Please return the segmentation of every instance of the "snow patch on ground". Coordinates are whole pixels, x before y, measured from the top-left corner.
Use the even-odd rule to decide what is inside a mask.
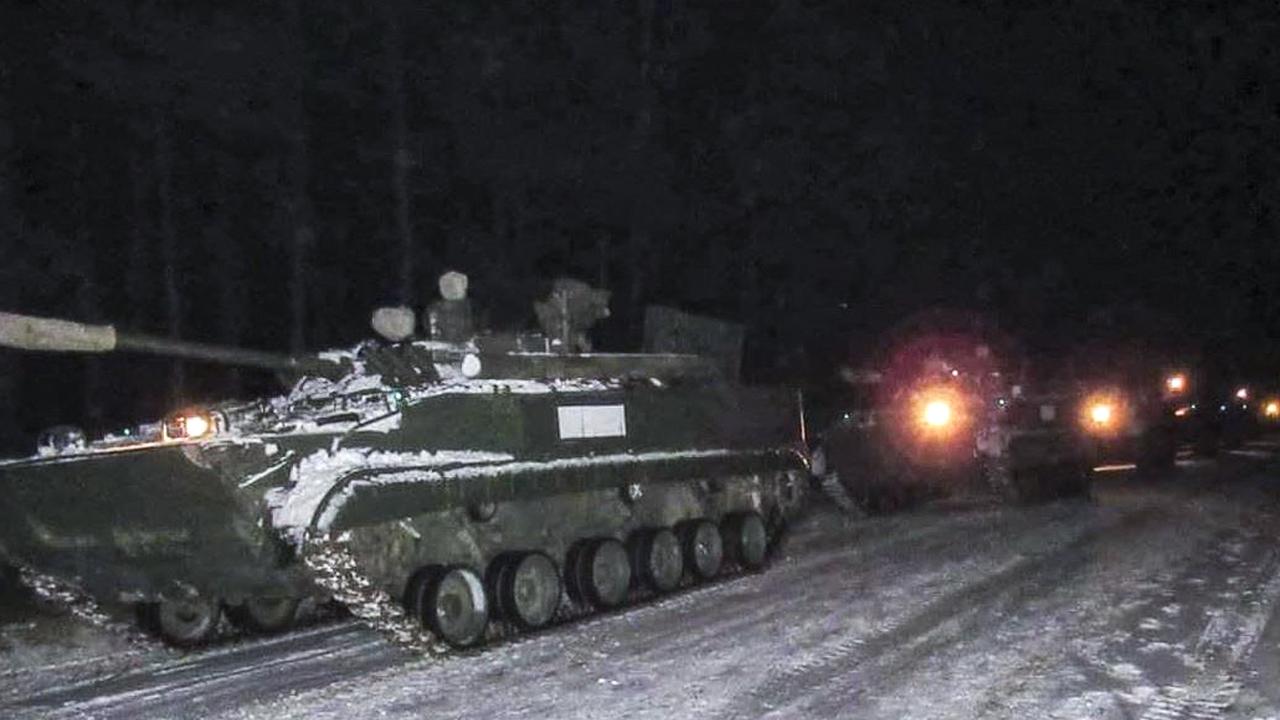
[[[1134,682],[1143,678],[1144,675],[1142,670],[1134,664],[1125,662],[1110,664],[1107,669],[1110,675],[1115,678],[1128,682]]]

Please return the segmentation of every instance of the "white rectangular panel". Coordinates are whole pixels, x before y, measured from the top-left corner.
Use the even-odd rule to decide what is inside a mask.
[[[623,437],[627,435],[624,405],[575,405],[557,407],[560,439],[573,439]]]

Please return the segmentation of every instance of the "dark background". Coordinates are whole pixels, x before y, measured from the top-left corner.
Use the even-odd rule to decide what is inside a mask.
[[[1214,350],[1255,373],[1272,372],[1280,323],[1280,248],[1276,236],[1280,117],[1275,1],[1183,3],[1150,1],[854,2],[656,0],[454,3],[224,0],[220,2],[10,2],[0,17],[0,308],[118,324],[135,330],[283,351],[346,344],[365,336],[369,310],[386,303],[425,304],[444,268],[468,272],[474,301],[496,326],[530,324],[529,304],[552,276],[571,275],[614,290],[614,317],[596,332],[605,348],[634,344],[644,303],[660,302],[748,323],[753,376],[794,381],[828,373],[834,361],[856,357],[904,317],[931,307],[987,317],[1025,345],[1053,354],[1082,343],[1138,338],[1175,353]],[[41,427],[70,420],[97,429],[164,412],[180,402],[263,391],[268,377],[137,359],[0,355],[0,446],[23,448]]]

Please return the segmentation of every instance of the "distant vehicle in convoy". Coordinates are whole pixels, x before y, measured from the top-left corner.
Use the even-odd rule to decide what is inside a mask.
[[[989,494],[1014,503],[1088,493],[1089,472],[1083,427],[1076,421],[1080,400],[1072,388],[1015,381],[998,356],[1009,352],[991,341],[997,335],[981,325],[939,323],[933,319],[914,323],[890,343],[874,370],[843,369],[834,385],[809,394],[820,409],[813,441],[813,468],[830,492],[871,512],[886,512],[942,496]]]
[[[114,328],[0,313],[0,344],[25,350],[93,352],[134,351],[268,368],[296,378],[284,396],[187,407],[160,421],[91,441],[73,427],[47,432],[33,457],[0,463],[0,557],[43,586],[52,582],[96,601],[136,602],[142,624],[176,646],[197,646],[212,638],[223,610],[241,628],[265,633],[287,629],[304,597],[334,597],[357,615],[397,637],[469,647],[506,628],[531,629],[548,625],[565,609],[615,608],[643,596],[710,579],[732,568],[758,570],[807,488],[797,397],[790,391],[742,386],[706,357],[674,353],[603,354],[582,352],[590,323],[607,312],[606,295],[571,281],[559,283],[539,310],[543,333],[472,334],[462,275],[442,277],[442,297],[427,314],[432,340],[414,339],[415,315],[404,308],[379,311],[373,323],[385,339],[300,359],[117,332]]]
[[[1181,371],[1167,378],[1166,384],[1179,381],[1179,390],[1166,393],[1172,398],[1175,432],[1179,441],[1201,456],[1214,456],[1222,450],[1231,450],[1258,436],[1264,429],[1280,425],[1280,394],[1263,383],[1242,382],[1237,374],[1226,372],[1221,368],[1208,367],[1195,372]]]
[[[1280,394],[1273,391],[1262,393],[1261,400],[1257,406],[1257,413],[1261,429],[1273,429],[1280,426]]]
[[[844,387],[824,390],[828,410],[815,412],[812,464],[815,475],[829,483],[839,483],[828,487],[846,500],[870,512],[889,512],[918,503],[945,490],[969,486],[976,466],[973,452],[975,399],[950,382],[920,379],[899,385],[874,370],[843,372]],[[825,402],[814,399],[813,406],[822,407]]]
[[[1162,474],[1173,468],[1180,443],[1178,430],[1177,401],[1181,396],[1180,390],[1171,395],[1168,386],[1186,382],[1181,374],[1162,380],[1155,371],[1138,372],[1136,377],[1101,379],[1086,383],[1081,388],[1083,396],[1078,420],[1085,431],[1087,451],[1093,468],[1125,469],[1129,466],[1144,474]]]

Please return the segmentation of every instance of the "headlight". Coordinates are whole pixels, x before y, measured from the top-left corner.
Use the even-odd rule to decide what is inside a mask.
[[[1248,400],[1250,395],[1249,391],[1247,387],[1239,387],[1235,392],[1235,397],[1242,401]]]
[[[1090,421],[1096,426],[1109,426],[1114,419],[1115,409],[1110,403],[1102,402],[1092,404],[1089,410]]]
[[[1263,412],[1264,416],[1270,419],[1276,419],[1280,418],[1280,400],[1270,400],[1264,405]]]
[[[950,403],[943,399],[935,399],[926,402],[921,415],[921,421],[927,426],[933,428],[943,428],[951,424],[954,417],[954,413]]]
[[[923,439],[928,438],[938,440],[954,436],[967,422],[965,399],[958,389],[943,384],[920,389],[911,396],[910,403],[910,413],[911,423],[914,427],[912,434]]]
[[[186,436],[190,438],[199,438],[209,433],[212,428],[212,423],[206,416],[200,415],[193,415],[185,417],[185,426]]]
[[[1173,394],[1180,394],[1186,390],[1187,386],[1187,377],[1183,374],[1179,373],[1169,376],[1166,380],[1166,389]]]
[[[1124,419],[1124,405],[1118,393],[1105,392],[1107,393],[1096,393],[1087,397],[1080,409],[1080,421],[1084,429],[1092,434],[1109,435],[1117,431],[1120,427]]]
[[[889,440],[912,466],[937,468],[959,466],[971,459],[976,439],[973,434],[975,409],[981,408],[981,400],[966,389],[947,382],[922,384],[900,399],[899,410],[894,413],[894,431]]]
[[[172,416],[164,423],[164,432],[165,438],[170,440],[193,439],[202,439],[217,434],[219,427],[218,419],[214,414],[201,411],[183,411]]]

